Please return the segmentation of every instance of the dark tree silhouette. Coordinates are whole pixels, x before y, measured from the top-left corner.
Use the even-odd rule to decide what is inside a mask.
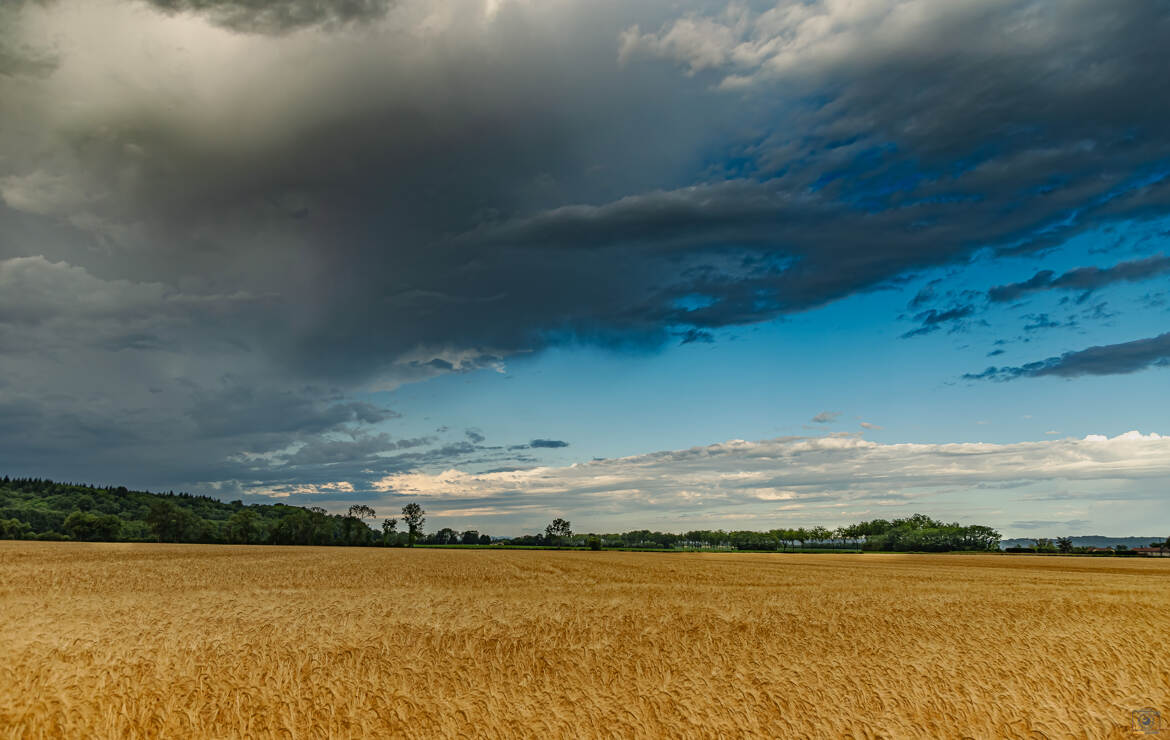
[[[364,504],[355,504],[350,507],[348,511],[348,516],[361,520],[369,518],[374,518],[376,514],[375,510],[369,506]]]
[[[402,510],[402,521],[408,526],[409,546],[413,547],[420,533],[425,522],[425,512],[421,506],[416,502],[412,502],[405,505]]]

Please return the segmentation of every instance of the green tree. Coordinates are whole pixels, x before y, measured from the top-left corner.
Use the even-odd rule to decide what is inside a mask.
[[[361,520],[369,518],[374,518],[376,514],[375,510],[369,506],[364,504],[355,504],[350,507],[348,511],[348,516]]]
[[[800,548],[804,549],[806,543],[811,537],[809,531],[804,528],[799,528],[792,531],[792,538],[800,543]]]
[[[0,538],[7,539],[25,539],[33,536],[33,532],[31,526],[25,522],[15,518],[0,520]]]
[[[1073,549],[1073,544],[1071,538],[1067,537],[1059,537],[1056,541],[1056,546],[1059,552],[1066,554],[1071,553]]]
[[[963,545],[964,549],[986,550],[991,551],[998,549],[1001,538],[1000,533],[992,527],[981,525],[970,525],[964,528],[966,534]]]
[[[81,511],[74,511],[63,521],[63,530],[75,540],[98,541],[109,541],[116,540],[121,530],[121,519],[115,515],[108,515],[94,514]]]
[[[396,532],[397,520],[393,518],[385,518],[382,522],[383,544],[389,546],[396,540]]]
[[[364,519],[376,517],[376,513],[373,508],[365,504],[355,504],[350,506],[343,522],[346,544],[356,545],[361,544],[367,544],[371,536],[371,529],[365,524]]]
[[[306,545],[314,543],[314,516],[310,511],[303,509],[294,509],[283,516],[272,529],[269,540],[275,544],[296,545]]]
[[[854,524],[843,527],[839,530],[841,539],[851,541],[854,547],[860,547],[860,542],[864,535],[863,526],[859,524]]]
[[[408,528],[409,546],[414,547],[425,522],[425,511],[417,502],[412,502],[405,505],[402,510],[402,520]]]
[[[836,548],[839,542],[843,546],[846,538],[845,533],[846,527],[840,526],[831,531],[830,536],[830,540],[833,544]]]
[[[311,543],[317,545],[325,545],[332,544],[334,540],[333,527],[333,519],[324,508],[315,506],[308,509],[311,516]]]
[[[194,522],[194,516],[187,510],[178,506],[166,498],[159,498],[151,503],[146,518],[146,522],[159,541],[167,541],[176,542],[184,540],[188,530]]]
[[[244,508],[233,514],[227,522],[226,531],[228,541],[237,544],[251,544],[258,541],[259,526],[257,521],[258,517],[257,513],[249,508]]]
[[[818,544],[822,544],[830,538],[831,534],[827,529],[821,526],[817,526],[812,529],[809,534],[812,541]]]
[[[556,518],[546,527],[545,534],[550,543],[560,546],[564,538],[572,536],[571,526],[569,521],[562,518]]]

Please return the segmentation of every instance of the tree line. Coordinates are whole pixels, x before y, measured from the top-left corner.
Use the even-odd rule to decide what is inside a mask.
[[[245,505],[242,501],[223,502],[213,498],[173,492],[162,494],[129,490],[123,486],[99,486],[59,483],[45,479],[4,477],[0,482],[0,538],[7,539],[256,544],[358,546],[409,546],[429,540],[422,532],[426,514],[418,503],[407,504],[398,518],[385,519],[372,528],[367,521],[375,518],[375,511],[367,505],[354,505],[344,514],[332,514],[319,507],[298,507],[278,503]],[[477,545],[487,536],[474,532]],[[461,533],[460,541],[466,540],[469,533]]]
[[[808,528],[781,528],[764,531],[748,530],[693,530],[683,533],[637,530],[621,533],[589,534],[573,534],[569,522],[556,518],[544,533],[513,538],[508,542],[514,546],[649,549],[720,549],[757,551],[838,550],[942,552],[947,551],[991,551],[999,549],[1000,532],[988,526],[941,522],[923,514],[915,514],[908,517],[890,520],[876,519],[831,529],[819,526]]]
[[[343,514],[331,514],[322,508],[220,501],[210,497],[171,492],[163,494],[129,490],[123,487],[68,484],[33,478],[0,480],[0,538],[255,544],[409,547],[417,545],[451,545],[653,549],[715,549],[768,551],[825,550],[914,551],[985,551],[998,549],[1001,535],[989,526],[941,522],[922,514],[891,520],[875,519],[832,529],[821,527],[780,528],[768,530],[693,530],[682,533],[636,530],[619,533],[573,533],[569,520],[555,518],[541,534],[498,539],[476,530],[457,531],[448,527],[425,533],[425,510],[416,502],[407,503],[397,516],[380,519],[372,506],[356,503]]]

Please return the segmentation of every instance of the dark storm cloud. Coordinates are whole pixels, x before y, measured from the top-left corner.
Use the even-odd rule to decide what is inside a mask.
[[[980,373],[963,375],[967,380],[1009,380],[1022,377],[1056,376],[1069,378],[1088,375],[1109,375],[1135,373],[1149,368],[1170,366],[1170,332],[1154,337],[1110,345],[1096,346],[1016,367],[990,367]]]
[[[532,448],[544,448],[551,449],[564,448],[569,446],[569,443],[560,440],[546,439],[535,439],[530,441],[529,446]]]
[[[767,250],[793,259],[770,274],[746,275],[714,266],[685,290],[709,293],[714,305],[696,312],[665,312],[668,319],[711,325],[747,321],[807,307],[875,285],[910,266],[953,260],[976,244],[997,244],[1009,252],[1055,245],[1067,235],[1109,216],[1166,208],[1162,188],[1133,180],[1140,169],[1167,156],[1167,142],[1132,93],[1149,84],[1146,66],[1131,44],[1163,60],[1166,5],[1126,4],[1119,15],[1088,2],[1062,6],[1062,11],[1031,3],[1012,10],[980,8],[939,15],[931,33],[904,39],[899,53],[864,35],[840,38],[847,60],[817,53],[816,43],[789,68],[761,64],[759,75],[724,78],[752,90],[801,87],[811,81],[838,83],[828,103],[818,96],[818,107],[792,113],[802,138],[776,132],[757,148],[762,175],[770,162],[785,174],[772,180],[719,184],[632,196],[600,206],[572,205],[483,230],[486,241],[586,247],[617,243],[673,252],[710,247]],[[688,64],[693,72],[720,66],[719,44],[748,27],[743,43],[784,46],[782,36],[751,35],[752,19],[737,16],[737,26],[683,45],[678,34],[695,31],[694,25],[664,27],[661,33],[631,37],[631,57],[639,50]],[[989,37],[1037,34],[1038,45],[1014,48],[1010,60],[958,29],[969,22],[987,30]],[[1070,224],[1041,232],[1078,208],[1085,208]],[[1133,130],[1141,130],[1141,143],[1131,152]],[[1167,83],[1161,79],[1153,84],[1162,97]],[[1110,104],[1094,110],[1093,99]]]
[[[199,488],[213,481],[256,481],[280,479],[288,474],[288,466],[357,460],[355,451],[382,452],[426,442],[417,440],[391,440],[361,431],[369,419],[391,417],[391,411],[361,404],[324,402],[313,389],[268,393],[252,388],[230,390],[217,396],[196,390],[185,395],[181,387],[170,387],[163,393],[111,410],[103,397],[82,389],[69,396],[27,397],[1,404],[6,423],[0,430],[0,449],[4,449],[9,470],[23,475],[52,469],[54,476],[80,480],[93,479],[97,469],[108,471],[102,478],[161,488]],[[312,472],[300,472],[301,481],[317,480]],[[332,434],[349,441],[330,440]],[[71,453],[62,458],[62,447]]]
[[[638,189],[653,177],[668,186],[664,160],[634,173],[621,121],[677,109],[671,120],[688,136],[710,116],[693,105],[701,96],[732,103],[738,94],[713,92],[637,57],[614,69],[614,36],[565,41],[583,70],[544,71],[538,61],[549,50],[540,39],[517,43],[514,59],[436,59],[418,69],[419,84],[390,75],[376,91],[366,85],[388,59],[363,51],[322,65],[319,75],[348,74],[319,109],[296,105],[281,120],[256,119],[257,131],[225,131],[210,139],[161,114],[104,122],[104,137],[76,143],[73,155],[96,182],[117,175],[125,183],[123,197],[94,214],[94,220],[135,219],[162,240],[185,245],[162,270],[189,269],[211,254],[182,234],[249,252],[269,253],[277,243],[328,275],[299,307],[296,334],[275,333],[262,341],[294,370],[334,376],[386,368],[422,345],[476,350],[495,358],[567,337],[602,342],[661,342],[672,325],[697,330],[763,320],[881,286],[912,269],[959,260],[986,243],[1016,250],[1051,244],[1110,214],[1121,216],[1161,201],[1153,184],[1129,190],[1139,168],[1170,153],[1160,116],[1170,112],[1164,80],[1145,71],[1169,56],[1156,30],[1164,20],[1161,6],[1135,2],[1110,5],[1107,24],[1095,4],[1074,4],[1062,13],[1035,11],[1044,35],[1023,38],[1012,62],[977,44],[960,45],[939,59],[933,33],[956,21],[943,13],[898,53],[864,42],[853,53],[873,64],[814,58],[815,77],[836,92],[816,106],[764,111],[743,126],[785,122],[750,150],[760,178],[699,181],[682,188]],[[755,97],[776,86],[812,90],[811,71],[753,81],[747,111],[766,109]],[[1017,12],[985,11],[973,19],[989,36],[1019,20]],[[440,354],[410,360],[419,376],[454,369],[454,358]],[[9,189],[29,201],[46,194],[15,182]],[[686,294],[709,298],[701,308],[679,308]],[[600,159],[608,181],[599,188],[589,168]],[[1038,233],[1079,208],[1073,223]],[[996,103],[963,91],[994,89]],[[265,136],[263,146],[242,146],[251,135]],[[574,95],[548,94],[572,81]],[[508,74],[517,64],[529,70],[522,79]],[[490,32],[506,35],[516,30],[504,23]],[[733,151],[740,141],[712,142]],[[422,81],[448,80],[430,91]],[[146,153],[131,164],[126,151]],[[366,310],[372,298],[385,310]]]
[[[331,465],[358,461],[375,462],[378,456],[393,451],[421,447],[432,444],[436,439],[429,437],[402,439],[393,439],[388,433],[370,434],[358,433],[347,438],[335,439],[315,437],[295,452],[282,460],[282,465],[298,466],[307,465]]]
[[[58,59],[50,53],[24,49],[14,48],[6,44],[2,36],[0,36],[0,76],[15,77],[25,76],[42,78],[50,75],[58,67]],[[2,21],[4,15],[0,15]]]
[[[362,402],[322,403],[311,389],[302,394],[294,392],[276,393],[265,392],[255,388],[237,386],[223,392],[208,394],[196,393],[197,401],[187,414],[202,434],[212,436],[252,429],[259,431],[320,433],[334,429],[348,423],[374,424],[396,417],[395,412]]]
[[[363,444],[380,445],[385,419],[350,396],[450,372],[501,367],[510,357],[567,341],[648,347],[808,309],[898,283],[914,270],[966,261],[983,246],[1009,253],[1052,247],[1094,225],[1170,212],[1170,181],[1158,179],[1170,157],[1170,78],[1149,71],[1170,68],[1166,2],[1139,1],[999,4],[908,2],[911,12],[869,34],[895,5],[866,5],[876,16],[860,20],[842,3],[801,3],[765,18],[740,6],[679,8],[665,3],[501,4],[493,16],[482,2],[185,0],[20,3],[0,33],[0,274],[17,292],[1,291],[0,375],[12,379],[0,399],[92,430],[92,438],[136,440],[158,475],[185,481],[248,478],[231,454],[276,451],[368,427]],[[920,313],[920,329],[960,323],[959,306]],[[442,448],[395,464],[433,464],[451,456],[495,453]],[[51,449],[58,430],[34,424],[23,443]],[[703,18],[686,41],[680,17]],[[182,450],[190,434],[203,446]]]
[[[439,59],[463,96],[391,78],[373,97],[361,81],[386,61],[362,53],[334,64],[356,75],[327,97],[340,116],[293,109],[288,120],[267,122],[270,145],[243,148],[197,144],[180,123],[159,117],[107,124],[106,139],[86,141],[81,157],[104,180],[119,168],[129,189],[115,216],[145,218],[161,240],[191,230],[226,244],[238,244],[243,232],[291,237],[291,248],[324,269],[334,290],[315,291],[294,334],[264,340],[295,369],[334,376],[393,364],[422,344],[478,349],[490,360],[565,337],[604,342],[660,342],[672,324],[695,330],[758,321],[878,287],[909,269],[957,260],[984,243],[1019,248],[1060,238],[1035,230],[1082,208],[1081,221],[1062,230],[1072,232],[1094,219],[1094,201],[1127,186],[1137,166],[1170,152],[1157,123],[1165,83],[1143,70],[1167,54],[1153,28],[1164,18],[1146,3],[1128,3],[1109,10],[1111,33],[1081,37],[1100,11],[1085,3],[1032,19],[1046,26],[1043,46],[1028,37],[1011,65],[980,45],[959,45],[947,64],[862,43],[855,53],[874,63],[860,71],[850,63],[818,58],[814,66],[838,93],[820,106],[768,112],[786,122],[753,151],[761,176],[784,161],[784,174],[638,191],[640,176],[620,168],[600,190],[582,176],[584,131],[602,140],[614,126],[587,109],[613,89],[626,110],[600,110],[613,121],[674,105],[672,95],[705,95],[663,69],[654,89],[641,87],[648,61],[633,59],[622,73],[612,69],[614,37],[580,39],[570,46],[578,60],[607,74],[575,88],[575,96],[545,94],[572,77],[532,69],[521,83],[506,74],[512,64],[531,65],[547,51],[540,41],[519,44],[514,60]],[[365,4],[266,5],[298,18],[323,13],[355,18],[381,10]],[[183,2],[175,10],[253,12],[259,4]],[[452,356],[410,359],[419,376],[456,369]],[[973,19],[990,33],[1019,19],[1016,12],[985,12]],[[813,84],[806,74],[756,80],[756,90]],[[540,205],[600,196],[616,187],[632,193],[599,205]],[[1078,78],[1073,91],[1061,84],[1109,59],[1109,81]],[[128,180],[124,151],[135,147],[158,156],[138,159]],[[928,54],[935,43],[925,30],[905,43]],[[678,308],[678,299],[693,293],[710,299],[701,309]],[[950,310],[924,314],[923,331],[950,319]],[[1136,191],[1107,201],[1120,214],[1127,200],[1150,197]],[[964,89],[996,89],[995,106]],[[591,155],[618,156],[616,139]],[[911,158],[925,162],[917,172],[904,172]],[[424,66],[418,72],[424,81],[441,71]],[[807,131],[802,142],[791,138],[792,125]],[[374,296],[386,310],[362,310]],[[851,174],[816,186],[835,170]],[[955,156],[969,157],[964,169],[954,171]],[[1099,105],[1105,97],[1122,106],[1111,110]],[[826,149],[829,140],[854,142]]]
[[[1170,272],[1170,257],[1157,255],[1142,259],[1122,262],[1107,268],[1089,267],[1077,268],[1058,275],[1050,270],[1039,271],[1027,281],[993,287],[988,292],[988,298],[993,302],[1006,302],[1015,300],[1028,293],[1047,290],[1079,290],[1088,294],[1102,287],[1119,282],[1137,282]]]
[[[389,0],[142,0],[165,13],[194,13],[204,16],[217,25],[241,32],[276,34],[311,26],[335,27],[349,23],[369,21],[383,17],[391,6]]]

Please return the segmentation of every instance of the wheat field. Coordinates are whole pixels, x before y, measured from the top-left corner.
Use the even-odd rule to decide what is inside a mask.
[[[0,736],[9,738],[142,737],[729,737],[981,738],[1131,737],[1130,711],[1153,706],[1170,718],[1169,609],[1170,561],[987,556],[733,554],[359,549],[0,542]]]

